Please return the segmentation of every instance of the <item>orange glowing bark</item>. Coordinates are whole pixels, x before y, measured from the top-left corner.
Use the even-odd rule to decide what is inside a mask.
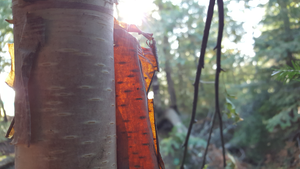
[[[159,154],[154,117],[153,105],[153,101],[147,99],[147,95],[154,73],[158,70],[157,59],[153,53],[153,49],[140,47],[136,39],[126,31],[130,31],[137,32],[147,36],[145,37],[152,41],[152,34],[143,33],[134,26],[130,25],[133,29],[129,30],[127,25],[123,23],[121,24],[115,21],[114,40],[115,73],[116,85],[116,105],[117,139],[117,151],[118,169],[137,168],[153,169],[164,168],[163,163]]]
[[[150,124],[151,124],[151,128],[153,136],[153,139],[155,147],[157,159],[160,167],[160,169],[164,169],[164,163],[160,154],[159,145],[157,135],[156,123],[155,119],[154,108],[154,104],[153,99],[148,99],[149,116]]]
[[[137,168],[141,167],[149,169],[158,169],[158,166],[152,132],[148,114],[147,98],[142,70],[138,56],[138,44],[135,38],[131,36],[124,30],[120,29],[116,29],[114,33],[115,39],[115,49],[114,47],[115,65],[116,91],[116,104],[117,138],[117,151],[118,167],[119,169],[126,168]]]

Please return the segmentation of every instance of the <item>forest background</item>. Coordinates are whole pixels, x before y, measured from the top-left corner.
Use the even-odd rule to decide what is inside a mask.
[[[285,168],[295,169],[300,168],[300,91],[299,73],[300,47],[300,9],[300,0],[225,0],[225,25],[222,50],[222,67],[225,71],[220,74],[220,105],[223,116],[223,129],[228,167],[240,169],[247,168],[262,168],[266,169]],[[145,1],[127,0],[121,0],[115,10],[115,15],[119,20],[138,25],[144,32],[153,32],[157,43],[160,68],[160,72],[156,74],[148,97],[154,97],[161,152],[167,169],[179,168],[183,153],[182,145],[186,136],[188,124],[191,116],[196,69],[200,53],[201,42],[205,23],[208,1],[182,0],[149,0]],[[198,108],[196,114],[196,120],[189,143],[188,156],[186,163],[186,168],[200,168],[214,111],[214,83],[216,64],[215,48],[218,26],[217,8],[215,12],[210,33],[205,61],[205,67],[201,75]],[[3,81],[10,70],[10,59],[7,53],[7,43],[13,43],[12,26],[4,20],[12,18],[10,0],[0,0],[0,63],[1,77],[0,91],[3,104],[1,108],[2,116],[0,134],[3,136],[9,124],[4,121],[3,113],[5,109],[8,115],[13,115],[13,91],[5,86]],[[222,163],[221,141],[217,122],[213,131],[207,159],[208,168],[219,168]],[[0,151],[3,159],[14,154],[5,149],[8,141],[4,137],[0,137]],[[140,43],[145,45],[146,39],[139,39]]]

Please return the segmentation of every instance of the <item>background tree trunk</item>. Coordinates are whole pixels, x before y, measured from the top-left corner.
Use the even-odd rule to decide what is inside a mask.
[[[16,59],[16,81],[14,86],[16,90],[16,116],[15,127],[16,131],[14,140],[16,156],[15,169],[56,169],[60,168],[77,169],[103,169],[116,168],[116,138],[115,105],[114,69],[113,46],[113,29],[112,2],[105,0],[79,2],[75,1],[33,1],[13,0],[14,35]],[[24,98],[30,103],[30,109],[22,110],[26,105]],[[30,147],[26,144],[30,142]]]
[[[178,112],[177,108],[176,93],[175,95],[174,83],[172,78],[171,75],[173,73],[170,65],[170,61],[172,58],[172,56],[170,56],[170,45],[168,41],[168,37],[166,36],[164,36],[164,38],[163,51],[166,58],[165,64],[165,68],[166,76],[168,87],[168,92],[170,96],[170,107],[174,109],[174,110]]]
[[[293,39],[293,37],[291,33],[290,19],[288,13],[288,6],[286,0],[277,0],[278,5],[279,3],[280,8],[280,12],[284,26],[284,30],[286,35],[286,41],[292,41]],[[287,50],[286,53],[286,64],[291,67],[293,67],[292,61],[294,61],[293,53],[289,50]]]

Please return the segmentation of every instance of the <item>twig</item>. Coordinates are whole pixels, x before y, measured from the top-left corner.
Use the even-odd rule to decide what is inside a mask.
[[[200,138],[201,136],[201,130],[202,132],[205,126],[207,120],[208,121],[207,119],[210,119],[210,112],[208,112],[206,117],[204,121],[201,125],[200,128],[196,129],[200,131]]]
[[[194,87],[194,96],[193,105],[192,114],[191,118],[187,135],[185,141],[183,145],[184,147],[184,152],[181,167],[181,169],[184,169],[184,162],[186,157],[188,146],[188,142],[191,132],[193,124],[195,120],[195,116],[198,98],[198,94],[199,84],[201,73],[202,68],[204,68],[204,57],[208,39],[209,33],[210,28],[213,15],[213,11],[215,3],[215,0],[210,0],[210,3],[208,9],[206,21],[202,43],[200,57],[198,65],[197,70]]]
[[[2,109],[4,114],[4,122],[7,122],[8,121],[6,112],[4,106],[3,102],[1,98],[1,94],[0,96],[0,109]],[[1,112],[0,114],[1,116]]]
[[[205,84],[214,84],[216,82],[212,81],[204,81],[200,80],[200,83]]]
[[[223,159],[224,169],[226,166],[225,151],[223,134],[223,130],[222,117],[220,112],[219,101],[219,75],[222,70],[221,67],[221,43],[223,35],[224,21],[224,7],[223,0],[217,0],[218,6],[219,20],[219,24],[217,42],[215,49],[217,49],[217,65],[215,81],[215,101],[216,113],[218,114],[220,127],[220,133],[222,145]]]
[[[300,139],[298,135],[297,140],[299,150],[300,148]]]
[[[15,121],[15,117],[14,117],[9,127],[5,136],[7,138],[12,138],[13,136],[13,132],[11,135],[11,132],[13,129]]]
[[[215,120],[216,114],[217,113],[214,113],[212,123],[210,130],[208,139],[207,144],[204,155],[203,156],[203,160],[202,164],[201,169],[203,169],[205,165],[206,157],[210,141],[212,132],[213,130]]]

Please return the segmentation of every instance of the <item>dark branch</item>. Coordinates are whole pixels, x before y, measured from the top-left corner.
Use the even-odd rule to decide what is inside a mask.
[[[216,112],[219,118],[220,130],[220,134],[221,138],[222,146],[223,157],[224,167],[226,167],[225,152],[224,144],[223,131],[222,117],[220,112],[219,101],[219,77],[221,70],[222,72],[221,65],[221,44],[223,35],[224,23],[224,7],[223,0],[217,0],[218,5],[219,21],[219,27],[217,40],[217,44],[215,48],[217,49],[217,67],[215,81],[215,102]]]
[[[204,57],[208,39],[209,33],[210,28],[214,10],[215,0],[210,0],[210,3],[208,9],[206,21],[202,43],[200,57],[198,65],[197,70],[194,87],[194,96],[193,105],[192,114],[191,118],[187,135],[185,141],[183,145],[184,147],[184,151],[181,168],[182,169],[184,168],[184,162],[186,157],[188,146],[188,142],[191,132],[193,124],[195,120],[196,108],[197,108],[198,94],[199,84],[201,73],[202,68],[204,68]]]
[[[213,130],[215,120],[216,114],[217,113],[214,113],[212,123],[210,130],[208,139],[207,144],[203,158],[203,160],[202,164],[201,169],[203,169],[205,165],[206,157],[210,141],[212,132]]]
[[[210,0],[210,3],[208,9],[206,21],[204,32],[201,48],[200,54],[200,58],[198,68],[197,72],[200,68],[205,68],[204,67],[204,58],[207,45],[211,23],[213,16],[214,10],[215,0]],[[200,80],[200,76],[199,74],[199,78]],[[200,67],[199,66],[200,64]]]

